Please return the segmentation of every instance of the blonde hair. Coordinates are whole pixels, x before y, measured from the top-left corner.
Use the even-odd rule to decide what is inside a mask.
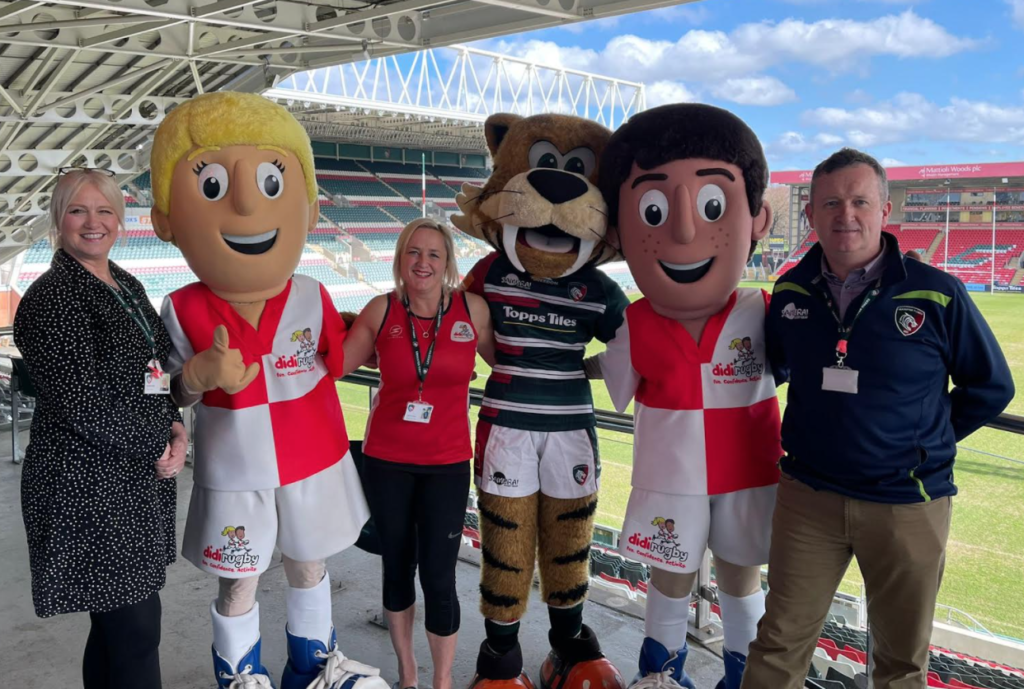
[[[282,148],[296,156],[303,170],[309,203],[316,203],[317,189],[312,148],[308,135],[299,122],[283,107],[257,94],[230,92],[216,92],[198,96],[172,110],[164,119],[156,131],[151,159],[152,189],[156,208],[165,215],[169,214],[171,186],[174,168],[183,157],[196,147],[216,148],[237,145],[252,145]]]
[[[398,238],[396,245],[395,257],[393,261],[393,275],[395,286],[395,293],[401,301],[406,297],[404,281],[401,275],[400,260],[406,249],[415,231],[422,227],[432,229],[440,233],[443,239],[447,255],[446,265],[442,282],[442,290],[445,295],[455,290],[459,284],[459,277],[452,231],[445,225],[424,217],[413,220],[404,227]]]
[[[118,232],[123,233],[125,220],[125,205],[122,193],[114,178],[102,172],[88,169],[79,169],[61,175],[51,195],[50,204],[51,227],[49,233],[49,239],[52,249],[57,250],[62,248],[61,226],[65,215],[84,185],[91,185],[105,197],[118,220]]]

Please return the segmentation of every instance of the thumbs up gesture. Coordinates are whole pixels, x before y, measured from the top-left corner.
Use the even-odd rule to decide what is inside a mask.
[[[208,391],[219,388],[229,394],[235,394],[245,389],[259,374],[260,365],[254,362],[246,368],[240,350],[229,348],[229,335],[223,324],[215,328],[212,347],[195,355],[184,364],[182,373],[184,382],[187,388],[195,393]]]

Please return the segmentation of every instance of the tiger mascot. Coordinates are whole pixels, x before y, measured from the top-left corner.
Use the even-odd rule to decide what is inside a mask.
[[[518,632],[531,588],[535,564],[539,561],[542,596],[549,609],[551,650],[540,671],[542,689],[624,689],[621,674],[602,653],[594,631],[583,624],[583,605],[588,588],[590,547],[600,474],[596,424],[590,387],[582,366],[586,347],[593,338],[608,343],[622,322],[627,299],[620,287],[595,266],[618,256],[607,240],[607,207],[597,185],[599,159],[611,133],[598,123],[570,116],[495,114],[485,121],[486,141],[493,160],[493,172],[482,189],[465,183],[456,201],[461,212],[452,218],[453,224],[468,235],[486,241],[497,250],[474,265],[463,286],[488,300],[495,328],[496,362],[486,387],[477,427],[474,466],[482,540],[481,608],[487,635],[480,649],[473,686],[478,689],[534,689],[524,667]]]

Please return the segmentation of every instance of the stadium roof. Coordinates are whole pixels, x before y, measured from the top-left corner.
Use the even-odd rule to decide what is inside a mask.
[[[679,4],[692,0],[220,0],[205,2],[190,0],[0,0],[0,263],[19,252],[44,232],[42,219],[57,167],[73,164],[108,167],[124,182],[144,170],[148,162],[147,148],[154,128],[173,105],[202,92],[227,89],[262,93],[297,72],[519,32]]]
[[[976,187],[999,187],[1005,180],[1020,182],[1024,176],[1024,162],[1005,162],[1001,163],[968,163],[964,164],[887,167],[886,172],[889,183],[896,182],[900,186],[920,185],[926,182],[929,187],[944,186],[947,181],[952,189]],[[803,171],[783,171],[771,173],[770,180],[772,184],[781,184],[795,186],[809,186],[813,170]]]

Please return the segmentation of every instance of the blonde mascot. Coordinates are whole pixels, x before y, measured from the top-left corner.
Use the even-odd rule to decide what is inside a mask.
[[[337,646],[325,558],[353,545],[369,513],[352,459],[334,381],[342,370],[344,327],[324,287],[311,278],[295,274],[309,230],[316,225],[318,208],[311,144],[303,128],[285,109],[257,95],[225,92],[199,96],[172,111],[157,130],[152,157],[153,222],[159,238],[176,244],[199,280],[167,296],[161,314],[175,346],[169,367],[174,397],[183,405],[196,404],[194,487],[184,536],[183,555],[199,568],[219,577],[219,594],[212,604],[213,660],[218,688],[274,687],[260,659],[259,606],[255,599],[258,576],[268,568],[275,545],[282,551],[287,579],[287,663],[282,676],[282,689],[388,689],[377,670],[347,659]]]

